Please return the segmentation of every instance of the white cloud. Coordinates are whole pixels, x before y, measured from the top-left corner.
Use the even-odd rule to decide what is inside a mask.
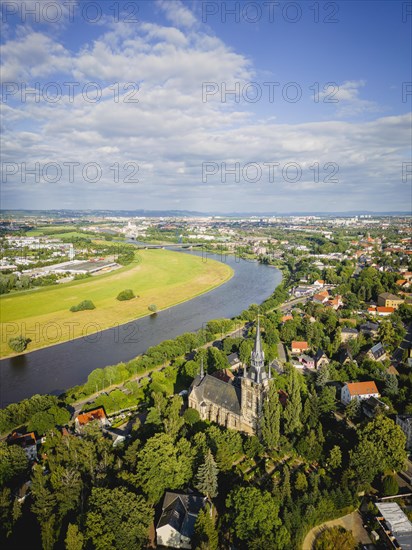
[[[196,19],[192,12],[187,8],[178,0],[157,0],[156,4],[164,13],[167,19],[172,23],[178,27],[186,27],[188,28],[193,27],[196,23]]]

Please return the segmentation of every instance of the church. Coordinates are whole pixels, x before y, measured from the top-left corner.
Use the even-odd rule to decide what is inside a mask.
[[[264,365],[264,354],[261,340],[259,319],[258,318],[256,336],[249,369],[244,365],[243,377],[237,377],[232,381],[224,381],[208,374],[204,374],[202,366],[200,375],[195,378],[191,386],[189,394],[189,406],[197,410],[202,420],[207,420],[215,422],[223,426],[252,435],[259,432],[259,422],[262,412],[263,404],[268,391],[269,383],[271,376],[271,371],[267,372]]]

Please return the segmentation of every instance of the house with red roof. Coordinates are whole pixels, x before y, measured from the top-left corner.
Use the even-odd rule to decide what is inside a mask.
[[[97,421],[100,427],[105,427],[110,426],[110,422],[107,417],[105,411],[103,407],[100,407],[84,413],[79,414],[75,420],[75,431],[80,432],[88,424],[93,421]]]
[[[294,354],[301,354],[309,349],[309,344],[305,341],[292,341],[291,346],[291,353]]]
[[[368,399],[371,397],[379,398],[380,396],[378,390],[374,381],[367,381],[363,382],[350,382],[346,383],[342,389],[341,394],[341,402],[345,405],[349,404],[353,399],[361,400]]]

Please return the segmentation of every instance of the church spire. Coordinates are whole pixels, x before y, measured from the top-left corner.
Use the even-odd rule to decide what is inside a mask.
[[[251,354],[251,366],[249,370],[249,378],[258,383],[261,383],[263,379],[267,377],[266,372],[264,368],[264,353],[262,347],[261,337],[260,330],[260,322],[259,315],[258,313],[256,332],[256,336],[255,341],[254,348]]]
[[[204,371],[203,358],[203,354],[201,357],[200,374],[200,378],[203,379],[204,377]]]

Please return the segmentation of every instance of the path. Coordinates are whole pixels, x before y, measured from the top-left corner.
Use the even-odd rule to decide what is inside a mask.
[[[318,534],[327,527],[342,526],[347,530],[352,532],[356,541],[365,544],[371,544],[371,541],[367,532],[363,527],[362,517],[358,511],[352,513],[337,519],[326,522],[313,528],[306,536],[302,545],[302,550],[312,550],[313,544]]]

